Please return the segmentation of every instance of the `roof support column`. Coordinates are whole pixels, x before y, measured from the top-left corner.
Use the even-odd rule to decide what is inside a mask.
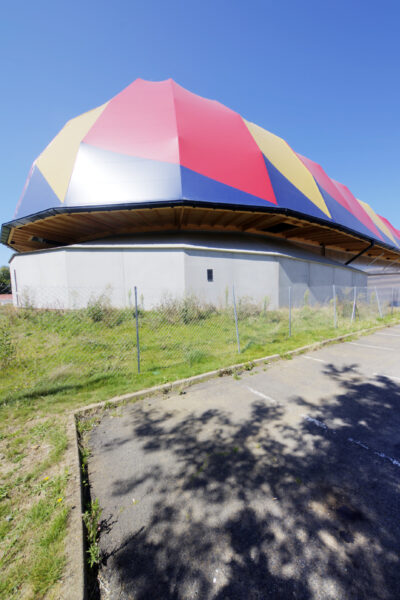
[[[369,245],[369,246],[365,248],[356,255],[350,259],[346,262],[345,263],[346,266],[350,264],[357,259],[374,246],[374,241],[372,241]]]

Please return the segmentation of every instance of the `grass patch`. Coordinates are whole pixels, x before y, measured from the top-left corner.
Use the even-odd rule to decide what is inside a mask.
[[[64,501],[67,478],[63,463],[67,446],[66,415],[68,411],[121,394],[172,381],[241,362],[249,361],[266,355],[279,354],[314,342],[385,323],[396,323],[400,315],[397,309],[380,320],[376,318],[376,306],[360,306],[355,321],[350,323],[350,306],[337,302],[338,326],[334,329],[332,306],[306,306],[292,310],[292,338],[288,337],[288,310],[268,310],[267,302],[262,308],[244,301],[238,306],[239,330],[242,352],[238,355],[233,312],[229,309],[218,311],[213,307],[202,306],[192,300],[179,303],[167,301],[155,311],[139,313],[141,353],[141,375],[137,373],[135,314],[130,310],[118,311],[101,302],[93,302],[87,310],[66,311],[0,308],[0,453],[3,457],[0,469],[0,571],[0,599],[57,597],[57,582],[61,577],[65,562],[63,544],[69,511]],[[101,514],[92,502],[87,509],[87,529],[94,535],[89,559],[95,565],[97,553],[94,534]],[[78,422],[79,435],[83,438],[95,424],[95,419],[87,418]],[[82,465],[86,465],[89,458],[87,446],[81,446]],[[226,368],[226,374],[234,374]]]
[[[83,519],[86,529],[88,546],[87,551],[88,559],[88,563],[91,569],[100,562],[100,550],[98,544],[98,539],[100,528],[100,519],[102,511],[97,498],[89,503],[88,509],[83,513]]]
[[[7,550],[0,560],[0,567],[2,574],[0,589],[0,598],[43,598],[61,577],[65,562],[63,542],[66,532],[66,527],[69,509],[65,505],[64,498],[67,479],[67,472],[55,477],[47,477],[39,481],[34,478],[24,477],[11,484],[7,494],[0,505],[1,536]]]

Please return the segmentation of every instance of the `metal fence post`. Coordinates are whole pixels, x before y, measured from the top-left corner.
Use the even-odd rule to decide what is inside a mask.
[[[357,288],[358,287],[354,286],[354,296],[352,313],[351,318],[351,322],[353,322],[355,318],[356,310],[357,292]]]
[[[238,326],[238,322],[236,304],[235,293],[234,284],[232,287],[233,304],[234,308],[235,325],[236,327],[236,333],[238,349],[238,353],[242,352],[241,351],[240,346],[240,342]]]
[[[136,333],[137,353],[137,363],[138,373],[140,373],[140,353],[139,332],[138,312],[137,295],[137,288],[135,285],[134,289],[135,301],[135,308],[136,328]]]
[[[335,285],[332,286],[333,290],[333,297],[334,315],[334,328],[337,328],[337,318],[336,299],[336,294]]]
[[[375,285],[375,291],[378,307],[379,312],[380,316],[381,319],[382,317],[382,312],[381,308],[380,299],[378,293],[377,287]]]
[[[292,304],[291,292],[291,288],[290,285],[288,289],[289,297],[289,337],[291,337],[291,316],[292,310],[291,312]]]

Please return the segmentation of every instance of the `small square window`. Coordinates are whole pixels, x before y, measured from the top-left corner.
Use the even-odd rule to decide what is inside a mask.
[[[213,282],[213,269],[207,269],[207,281],[209,282]]]

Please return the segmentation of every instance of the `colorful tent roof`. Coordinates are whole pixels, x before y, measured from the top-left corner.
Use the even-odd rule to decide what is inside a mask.
[[[15,213],[15,220],[56,207],[99,207],[183,199],[216,205],[237,205],[257,208],[268,207],[287,209],[352,230],[367,238],[400,249],[400,233],[385,219],[378,216],[369,205],[356,199],[347,187],[329,178],[321,166],[293,151],[283,139],[250,122],[220,103],[197,96],[172,81],[150,82],[138,79],[105,104],[69,121],[33,164]]]

